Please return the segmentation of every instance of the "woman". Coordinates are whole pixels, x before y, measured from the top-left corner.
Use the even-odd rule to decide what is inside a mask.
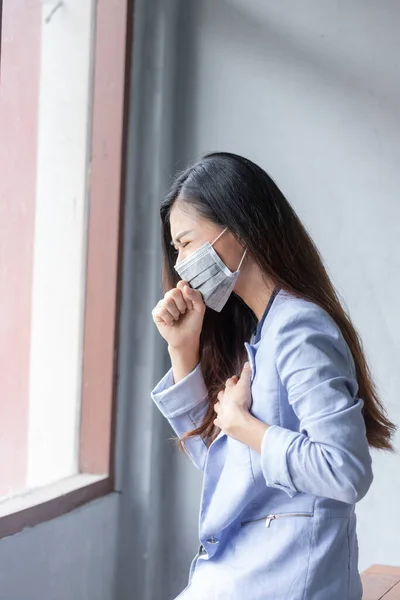
[[[316,247],[296,214],[270,177],[253,162],[232,153],[209,153],[177,177],[162,207],[165,296],[153,310],[153,319],[168,346],[172,367],[152,391],[152,397],[179,437],[179,444],[204,474],[199,523],[200,548],[191,565],[188,585],[178,597],[184,600],[214,599],[239,600],[361,600],[362,590],[358,569],[355,505],[367,492],[373,479],[369,446],[390,450],[394,426],[386,416],[375,389],[357,333],[341,305]]]

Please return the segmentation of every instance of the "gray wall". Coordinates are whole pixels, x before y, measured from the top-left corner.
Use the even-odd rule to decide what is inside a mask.
[[[17,535],[0,540],[0,598],[6,600],[114,600],[116,543],[118,494],[112,494],[105,498],[100,499],[64,516],[24,531]]]
[[[399,145],[399,65],[397,59],[396,25],[400,16],[400,7],[394,0],[381,2],[308,0],[301,3],[266,0],[151,0],[138,2],[134,89],[130,130],[130,155],[133,159],[128,184],[128,205],[126,234],[122,339],[123,355],[120,403],[131,407],[121,422],[122,464],[120,475],[123,506],[120,517],[118,599],[128,599],[133,586],[139,597],[164,600],[175,597],[186,584],[188,567],[196,548],[201,475],[169,443],[170,430],[148,403],[147,392],[169,365],[156,331],[149,326],[151,308],[160,297],[159,276],[158,206],[173,173],[207,150],[225,149],[247,155],[268,170],[282,188],[310,230],[325,259],[329,271],[361,335],[375,378],[392,419],[399,422],[400,412],[396,391],[399,387],[400,322],[397,312],[400,212],[397,201]],[[400,553],[393,532],[400,522],[395,505],[396,491],[400,491],[400,457],[374,453],[375,482],[368,496],[358,507],[361,570],[375,562],[400,564]],[[145,316],[138,325],[137,314]]]
[[[229,150],[245,155],[259,163],[273,176],[306,224],[322,253],[333,281],[338,288],[362,337],[380,392],[392,419],[400,423],[400,327],[399,304],[400,282],[400,144],[400,73],[398,33],[400,5],[396,0],[367,1],[287,0],[200,0],[184,3],[179,33],[179,76],[176,94],[177,118],[176,139],[180,165],[208,150]],[[358,506],[361,569],[375,562],[400,564],[400,548],[395,530],[399,531],[398,497],[400,493],[400,456],[374,453],[375,482],[369,494]]]
[[[117,560],[117,600],[165,600],[175,597],[185,585],[189,563],[197,548],[197,516],[201,477],[178,452],[171,440],[171,430],[151,401],[150,390],[168,368],[165,345],[152,321],[151,311],[161,296],[159,204],[176,169],[175,138],[176,133],[175,106],[177,77],[176,60],[176,36],[179,4],[174,0],[136,0],[134,59],[128,153],[131,160],[128,174],[126,196],[124,262],[121,331],[117,465],[118,469],[117,486],[122,493],[119,521],[119,546]]]
[[[134,78],[130,132],[130,155],[133,160],[128,178],[120,392],[120,485],[122,497],[118,567],[118,600],[128,600],[133,588],[139,597],[155,600],[174,598],[186,584],[189,563],[196,550],[201,475],[169,443],[170,430],[148,402],[148,391],[169,366],[162,343],[150,322],[150,311],[160,296],[159,271],[158,207],[173,173],[207,150],[226,149],[247,155],[267,169],[282,188],[310,230],[325,259],[329,271],[361,335],[375,378],[392,419],[399,423],[400,411],[396,391],[399,387],[400,322],[398,314],[400,206],[397,202],[399,145],[399,65],[397,59],[396,24],[400,17],[400,7],[394,0],[381,2],[308,0],[301,3],[266,0],[140,0],[137,5]],[[393,532],[400,522],[395,506],[396,491],[400,491],[400,457],[374,453],[375,482],[368,496],[358,507],[361,570],[375,562],[400,564],[400,553]]]

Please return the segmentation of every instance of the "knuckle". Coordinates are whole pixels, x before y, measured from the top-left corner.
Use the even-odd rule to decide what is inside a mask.
[[[169,306],[170,307],[174,307],[176,303],[175,304],[175,300],[176,298],[171,294],[165,300],[165,305]]]

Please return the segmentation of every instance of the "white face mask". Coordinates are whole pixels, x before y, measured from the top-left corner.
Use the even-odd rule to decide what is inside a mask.
[[[239,275],[240,268],[247,251],[245,250],[236,271],[232,273],[214,250],[213,245],[228,228],[226,227],[217,237],[212,243],[207,242],[182,261],[174,266],[181,279],[188,281],[192,288],[200,291],[206,305],[216,311],[220,312],[231,294]]]

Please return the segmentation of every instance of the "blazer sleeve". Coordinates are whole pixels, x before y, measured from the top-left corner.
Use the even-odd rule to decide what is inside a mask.
[[[200,363],[184,378],[175,384],[172,368],[168,371],[151,392],[151,397],[161,412],[167,419],[175,432],[180,437],[185,433],[198,427],[201,423],[208,409],[208,394]],[[207,451],[206,443],[198,436],[188,438],[185,443],[187,454],[197,468],[204,471]]]
[[[357,397],[358,385],[356,378],[354,360],[340,330],[329,314],[314,305],[300,307],[298,311],[282,321],[276,329],[275,344],[276,366],[282,385],[286,390],[289,402],[299,421],[299,431],[293,431],[277,425],[269,427],[262,440],[261,465],[267,485],[285,491],[290,497],[299,492],[330,498],[352,504],[360,500],[367,492],[373,479],[373,475],[364,419],[362,414],[363,400]]]

